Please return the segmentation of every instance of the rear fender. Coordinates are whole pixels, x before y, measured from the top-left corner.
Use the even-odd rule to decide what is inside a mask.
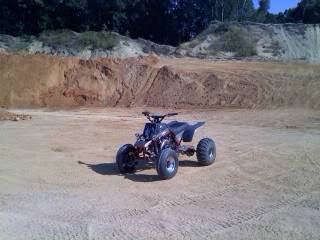
[[[192,142],[195,132],[198,128],[202,127],[205,123],[206,122],[197,122],[195,123],[189,123],[189,124],[188,128],[184,131],[182,138],[183,142]]]

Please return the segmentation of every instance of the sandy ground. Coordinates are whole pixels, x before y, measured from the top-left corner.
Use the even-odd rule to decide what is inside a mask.
[[[159,181],[154,170],[147,166],[141,166],[136,174],[123,176],[119,175],[115,164],[115,152],[120,145],[134,140],[134,134],[142,129],[144,120],[140,115],[141,109],[119,109],[87,109],[63,111],[25,110],[16,112],[32,114],[32,120],[15,122],[7,121],[0,122],[0,239],[188,239],[320,239],[320,113],[302,109],[253,111],[245,110],[185,111],[177,118],[185,120],[205,119],[208,123],[198,133],[195,143],[202,137],[208,136],[216,138],[218,152],[216,163],[209,167],[198,167],[195,157],[182,157],[179,171],[175,178],[169,181]]]

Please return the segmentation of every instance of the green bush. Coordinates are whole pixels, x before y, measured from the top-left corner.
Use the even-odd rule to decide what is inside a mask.
[[[222,34],[221,39],[223,43],[222,44],[223,51],[235,52],[236,56],[242,57],[249,56],[253,56],[257,54],[256,49],[256,43],[252,40],[247,31],[246,31],[241,28],[236,26],[232,26],[228,31]]]

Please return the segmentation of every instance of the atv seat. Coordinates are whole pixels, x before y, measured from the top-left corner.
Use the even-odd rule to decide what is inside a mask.
[[[177,135],[185,131],[188,127],[189,125],[185,122],[180,122],[174,121],[167,124],[167,125],[170,130],[175,134]]]
[[[173,121],[174,122],[169,122],[167,125],[170,130],[177,136],[180,136],[184,142],[192,142],[194,134],[196,130],[197,129],[205,124],[205,122],[191,122],[189,123],[185,122],[181,122]]]

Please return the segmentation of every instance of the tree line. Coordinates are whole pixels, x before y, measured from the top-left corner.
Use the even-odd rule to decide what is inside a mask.
[[[252,21],[268,23],[298,22],[311,23],[320,22],[320,0],[302,0],[297,7],[276,15],[269,13],[270,0],[259,0],[259,9],[255,9],[252,0],[0,0],[0,32],[16,36],[21,35],[34,35],[46,30],[69,29],[80,32],[87,31],[115,31],[134,38],[140,37],[160,43],[175,45],[188,40],[203,30],[213,21]]]

